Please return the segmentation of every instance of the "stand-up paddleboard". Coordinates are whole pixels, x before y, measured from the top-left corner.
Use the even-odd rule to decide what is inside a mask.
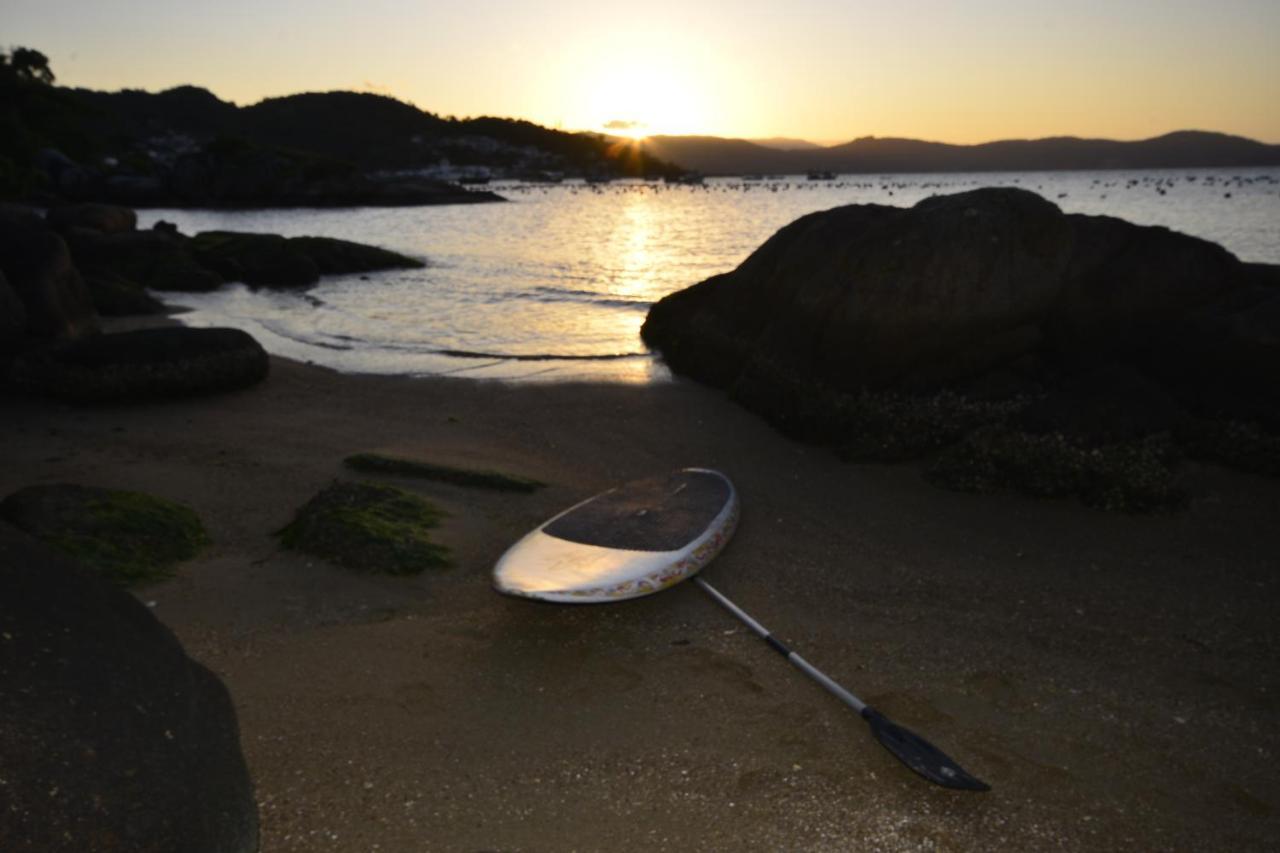
[[[721,473],[707,469],[689,468],[634,481],[589,499],[561,513],[522,538],[502,556],[494,568],[494,585],[501,593],[563,603],[591,603],[610,602],[652,594],[696,574],[719,553],[733,533],[738,517],[738,499],[732,483]]]

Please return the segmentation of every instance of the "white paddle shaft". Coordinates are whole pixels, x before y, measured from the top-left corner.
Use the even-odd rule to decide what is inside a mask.
[[[721,593],[700,577],[695,577],[693,581],[722,606],[750,628],[755,633],[791,663],[804,672],[860,715],[868,705],[818,669],[777,639],[763,626]]]

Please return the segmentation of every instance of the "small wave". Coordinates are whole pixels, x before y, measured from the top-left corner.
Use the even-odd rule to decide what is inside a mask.
[[[457,358],[517,361],[600,361],[647,357],[648,353],[643,352],[604,354],[552,354],[548,353],[532,354],[512,354],[479,352],[446,349],[431,351],[437,354]]]
[[[521,362],[550,361],[605,361],[647,357],[649,353],[639,352],[588,354],[567,354],[545,353],[522,354],[500,353],[431,347],[424,344],[370,340],[362,340],[346,335],[335,334],[330,337],[352,342],[348,344],[334,342],[298,334],[279,324],[267,321],[259,324],[267,331],[279,337],[302,344],[331,350],[350,351],[364,348],[399,351],[425,355],[437,355],[461,359],[486,360],[494,362],[511,361]]]
[[[310,337],[305,337],[291,331],[279,323],[259,319],[258,323],[267,331],[277,336],[294,342],[326,349],[341,351],[349,351],[357,348],[353,344],[359,342],[354,338],[343,336],[334,336],[354,343],[352,344],[334,343]]]
[[[650,300],[630,299],[602,294],[594,291],[544,286],[538,286],[526,291],[517,292],[513,294],[501,294],[506,298],[522,299],[543,302],[568,302],[631,310],[648,310],[654,303]]]

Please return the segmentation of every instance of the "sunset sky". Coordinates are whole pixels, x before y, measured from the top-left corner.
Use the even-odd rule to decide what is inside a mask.
[[[1280,143],[1280,3],[1275,0],[1072,0],[896,0],[887,3],[858,0],[693,0],[640,2],[475,0],[416,2],[321,0],[150,0],[79,2],[64,0],[0,0],[5,45],[35,47],[49,56],[59,83],[105,89],[161,89],[192,82],[240,104],[302,91],[353,89],[389,94],[440,114],[517,116],[562,129],[602,130],[610,122],[637,123],[641,132],[756,137],[783,135],[832,142],[868,135],[903,136],[967,144],[1001,138],[1070,135],[1136,139],[1178,129],[1217,130]]]

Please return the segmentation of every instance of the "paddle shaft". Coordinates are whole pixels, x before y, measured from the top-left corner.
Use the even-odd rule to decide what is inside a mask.
[[[693,581],[722,606],[746,625],[772,648],[860,715],[867,708],[867,704],[807,661],[776,638],[763,626],[721,593],[700,577],[695,577]]]

